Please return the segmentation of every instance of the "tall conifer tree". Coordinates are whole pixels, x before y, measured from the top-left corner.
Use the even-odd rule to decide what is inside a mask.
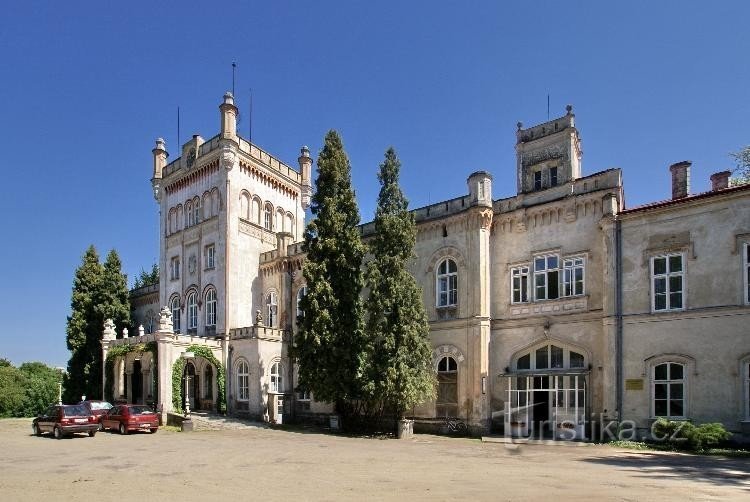
[[[93,245],[88,248],[83,257],[82,263],[78,268],[75,273],[71,302],[71,313],[67,321],[67,346],[71,353],[65,378],[65,400],[69,402],[76,402],[83,395],[98,397],[91,393],[91,384],[97,378],[96,370],[101,368],[101,345],[97,351],[93,350],[100,340],[104,322],[96,322],[102,319],[96,308],[104,272],[97,252]]]
[[[358,227],[360,218],[351,183],[350,164],[338,133],[332,129],[327,134],[317,161],[318,174],[315,193],[312,198],[311,211],[314,218],[305,230],[303,249],[307,254],[303,270],[307,285],[307,294],[300,302],[304,315],[300,320],[300,328],[295,341],[294,354],[299,365],[299,385],[312,392],[318,400],[335,403],[340,414],[351,413],[351,400],[361,397],[364,358],[363,309],[360,295],[363,282],[361,268],[364,252]]]
[[[122,265],[118,253],[113,249],[108,254],[105,260],[103,268],[103,278],[97,299],[98,309],[102,319],[102,324],[107,318],[112,319],[115,324],[117,332],[119,333],[125,328],[131,326],[130,315],[129,292],[127,285],[127,276],[122,273]]]
[[[429,330],[421,289],[408,269],[409,261],[415,257],[416,228],[413,215],[407,210],[408,202],[399,185],[400,161],[391,147],[386,153],[378,175],[381,186],[375,218],[375,234],[368,247],[373,259],[367,264],[366,285],[370,292],[366,305],[367,309],[368,366],[369,396],[380,401],[400,418],[409,408],[434,396],[434,378],[431,362],[431,347],[428,336]]]

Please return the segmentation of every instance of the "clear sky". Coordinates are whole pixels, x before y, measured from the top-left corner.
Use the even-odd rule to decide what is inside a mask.
[[[180,105],[182,141],[197,132],[208,138],[218,133],[220,97],[231,87],[231,62],[238,63],[236,90],[241,133],[247,136],[250,87],[253,91],[252,141],[293,166],[303,143],[316,155],[328,128],[339,129],[350,157],[363,222],[372,218],[377,190],[376,170],[386,148],[393,144],[403,161],[402,184],[413,208],[464,194],[467,174],[480,169],[493,173],[495,199],[515,194],[515,123],[530,125],[547,120],[547,94],[552,118],[564,114],[565,104],[572,103],[584,148],[584,175],[613,167],[623,168],[627,206],[670,197],[668,164],[692,159],[692,192],[706,191],[711,173],[733,167],[728,153],[750,143],[750,38],[748,34],[749,2],[599,2],[403,1],[145,2],[5,2],[0,20],[0,163],[4,192],[0,200],[3,242],[0,251],[4,279],[0,294],[0,355],[18,363],[34,359],[64,367],[68,358],[64,335],[73,275],[87,246],[93,242],[101,254],[117,248],[130,279],[158,259],[158,210],[150,188],[153,140],[162,135],[173,158],[177,156],[176,108]]]

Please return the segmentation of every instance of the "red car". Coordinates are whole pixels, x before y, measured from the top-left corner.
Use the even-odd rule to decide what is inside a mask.
[[[77,404],[85,406],[92,415],[94,415],[99,423],[101,422],[101,417],[105,415],[113,406],[109,402],[101,400],[87,400],[85,401],[81,401]],[[99,430],[103,430],[100,424]]]
[[[85,406],[81,405],[52,405],[45,412],[34,419],[32,423],[32,430],[35,435],[40,435],[46,432],[51,432],[56,439],[61,439],[63,436],[78,433],[86,432],[92,437],[95,435],[99,427],[97,418],[89,412]]]
[[[101,421],[102,429],[118,430],[123,435],[131,431],[144,430],[148,430],[152,433],[157,432],[159,421],[157,413],[145,405],[125,404],[123,405],[117,405],[110,409],[109,412],[102,416]]]

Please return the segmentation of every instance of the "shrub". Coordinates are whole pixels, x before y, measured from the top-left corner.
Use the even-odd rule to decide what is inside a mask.
[[[696,426],[689,422],[685,421],[671,421],[664,419],[659,419],[653,424],[652,431],[652,436],[658,441],[663,441],[675,449],[683,449],[695,451],[702,451],[708,447],[716,445],[723,441],[727,440],[731,437],[731,433],[727,432],[723,425],[719,423],[709,423]]]

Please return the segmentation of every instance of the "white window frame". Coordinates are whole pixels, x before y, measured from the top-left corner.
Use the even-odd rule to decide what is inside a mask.
[[[561,297],[581,296],[585,294],[585,274],[586,260],[584,256],[572,256],[563,258],[562,288]],[[574,277],[577,269],[581,270],[580,292],[576,291],[575,287],[577,282]],[[568,290],[570,288],[571,292],[568,295]]]
[[[275,393],[283,393],[284,391],[283,382],[284,384],[283,371],[283,366],[280,361],[275,361],[270,365],[269,372],[269,391]]]
[[[534,346],[517,355],[513,360],[513,367],[514,371],[522,372],[545,371],[561,369],[580,370],[588,368],[589,358],[586,352],[575,347],[571,347],[557,341],[553,341],[543,344]],[[552,368],[552,346],[563,350],[562,368]],[[547,366],[543,368],[537,368],[537,359],[536,354],[538,350],[543,348],[547,348]],[[583,357],[583,361],[582,365],[573,367],[571,363],[571,353],[577,354]],[[529,368],[518,369],[518,361],[525,356],[529,356]]]
[[[198,314],[197,297],[198,295],[196,291],[192,291],[188,294],[187,303],[187,329],[197,329],[198,325]]]
[[[264,204],[264,211],[263,209],[264,218],[263,225],[265,229],[269,231],[273,231],[273,218],[274,210],[271,204]]]
[[[307,287],[308,286],[304,285],[298,289],[296,299],[296,312],[297,318],[304,317],[304,312],[301,308],[300,304],[301,300],[307,293]]]
[[[746,242],[743,245],[743,273],[744,279],[743,277],[744,291],[743,289],[744,302],[746,305],[750,305],[750,243]]]
[[[205,249],[205,269],[211,269],[215,268],[215,244],[208,244]]]
[[[650,408],[651,418],[665,418],[669,420],[686,420],[688,407],[688,363],[676,360],[668,359],[658,361],[651,365],[650,372]],[[666,399],[667,405],[667,415],[656,415],[656,404],[655,387],[658,383],[667,385],[667,395]],[[672,385],[682,384],[682,415],[670,415],[672,398],[670,398]],[[663,380],[656,380],[655,376],[656,368],[665,364],[669,365],[667,378]],[[671,379],[671,365],[678,365],[682,367],[682,379]]]
[[[175,333],[180,333],[180,302],[179,297],[176,296],[172,298],[170,303],[170,307],[172,315],[173,329]]]
[[[682,311],[686,309],[687,295],[686,257],[684,252],[675,252],[656,255],[650,258],[650,279],[651,301],[651,309],[652,313],[659,312]],[[671,295],[677,292],[670,290],[670,279],[674,277],[681,277],[681,287],[680,291],[681,297],[681,306],[676,308],[672,308],[672,304]],[[656,309],[656,280],[665,280],[665,308]],[[670,263],[670,258],[679,256],[681,261],[681,270],[677,272],[671,272]],[[655,260],[665,259],[666,272],[662,274],[655,274]]]
[[[511,268],[510,273],[510,292],[511,304],[529,303],[531,301],[531,297],[529,289],[529,285],[531,274],[531,268],[530,264],[523,264]],[[523,299],[524,287],[525,286],[526,299]],[[518,301],[516,298],[516,292],[518,292]],[[518,287],[516,287],[516,282],[518,282]]]
[[[266,296],[266,314],[267,326],[272,327],[277,327],[278,321],[278,297],[276,291],[269,291]]]
[[[559,254],[550,253],[535,255],[532,260],[533,272],[533,297],[535,301],[558,300],[561,296],[561,260]],[[549,288],[550,282],[549,277],[554,271],[557,276],[557,296],[550,298]],[[538,296],[537,276],[544,276],[544,297]],[[537,260],[544,259],[544,269],[537,270]],[[556,266],[551,269],[549,261],[553,257],[556,261]]]
[[[173,256],[170,261],[170,276],[171,280],[178,280],[180,277],[180,256]]]
[[[206,309],[206,316],[205,323],[206,327],[215,327],[216,323],[217,303],[217,297],[216,290],[212,288],[207,291],[205,299]]]
[[[237,363],[236,382],[237,380],[237,401],[249,401],[249,364],[243,359],[239,359]]]
[[[449,307],[453,307],[457,306],[458,300],[458,269],[457,262],[452,258],[448,257],[441,260],[436,267],[436,305],[438,308]],[[455,268],[455,272],[450,272],[450,262]],[[441,273],[440,269],[445,263],[445,273]],[[444,300],[441,298],[445,296]]]

